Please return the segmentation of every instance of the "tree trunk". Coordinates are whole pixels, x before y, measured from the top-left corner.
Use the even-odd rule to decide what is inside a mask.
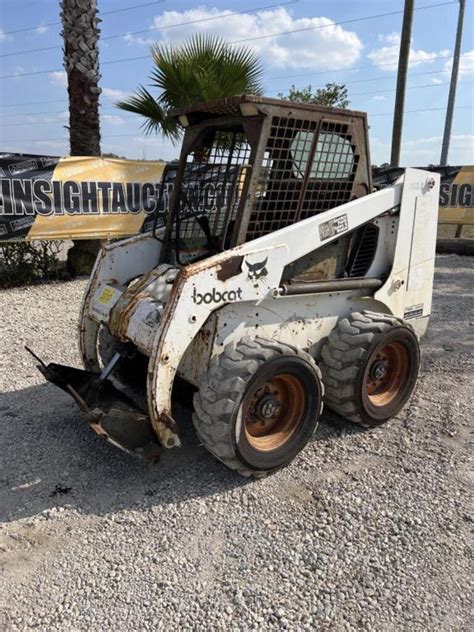
[[[64,64],[67,74],[69,102],[69,135],[71,156],[101,156],[100,139],[99,97],[101,90],[98,85],[100,79],[98,42],[100,31],[98,27],[100,20],[97,15],[97,0],[61,0],[62,35],[64,42]],[[89,274],[100,246],[100,242],[93,240],[75,241],[68,253],[68,270],[75,276],[79,274]]]

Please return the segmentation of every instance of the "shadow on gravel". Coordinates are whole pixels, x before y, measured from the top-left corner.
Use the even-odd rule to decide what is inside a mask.
[[[89,514],[102,515],[132,508],[143,510],[160,504],[179,503],[191,498],[210,496],[252,483],[230,471],[199,445],[193,430],[190,410],[182,407],[177,408],[174,415],[180,424],[183,441],[183,448],[163,452],[160,462],[155,465],[147,464],[130,456],[98,438],[82,419],[77,407],[68,397],[49,384],[43,384],[22,390],[0,394],[0,523],[36,515],[50,508],[67,506]],[[315,436],[315,440],[354,434],[358,429],[329,414]]]

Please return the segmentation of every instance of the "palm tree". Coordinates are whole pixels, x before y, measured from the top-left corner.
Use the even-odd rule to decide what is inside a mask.
[[[69,130],[70,152],[71,156],[101,156],[100,139],[99,96],[101,91],[98,85],[100,78],[98,41],[100,32],[98,25],[100,21],[97,15],[97,0],[61,0],[62,33],[64,42],[64,65],[67,75],[69,102]],[[99,240],[74,241],[74,245],[68,252],[68,269],[74,275],[90,273],[100,246]]]
[[[156,98],[142,85],[133,96],[116,104],[120,109],[139,114],[147,119],[142,126],[146,133],[159,132],[174,142],[180,138],[180,128],[168,114],[171,109],[244,93],[262,94],[261,80],[263,68],[256,54],[247,47],[236,47],[219,38],[211,36],[196,35],[177,48],[166,44],[156,44],[152,46],[151,51],[154,67],[150,77],[152,86],[160,91]]]
[[[100,79],[98,42],[100,30],[98,28],[99,19],[97,15],[97,0],[61,0],[62,33],[64,42],[64,64],[67,74],[69,101],[69,118],[70,152],[73,156],[81,155],[100,156],[100,140],[99,97],[101,91],[98,85]]]

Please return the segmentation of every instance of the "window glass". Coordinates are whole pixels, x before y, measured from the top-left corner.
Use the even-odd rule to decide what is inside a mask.
[[[310,172],[310,179],[333,179],[348,178],[352,172],[354,161],[354,156],[350,140],[338,134],[332,133],[320,133]],[[292,141],[291,152],[294,164],[296,178],[303,178],[305,172],[314,135],[313,132],[298,131]]]
[[[314,137],[314,132],[301,130],[296,133],[291,146],[291,153],[296,173],[295,174],[297,178],[303,178],[305,173],[310,152]]]

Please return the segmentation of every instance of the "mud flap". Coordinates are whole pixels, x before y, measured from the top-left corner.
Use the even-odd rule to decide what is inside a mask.
[[[142,457],[148,460],[155,461],[159,459],[161,449],[148,416],[145,412],[138,408],[134,401],[114,386],[110,380],[102,378],[100,374],[63,365],[52,363],[46,365],[31,350],[27,349],[39,363],[37,367],[46,379],[71,395],[78,404],[91,428],[100,436],[128,453]]]

